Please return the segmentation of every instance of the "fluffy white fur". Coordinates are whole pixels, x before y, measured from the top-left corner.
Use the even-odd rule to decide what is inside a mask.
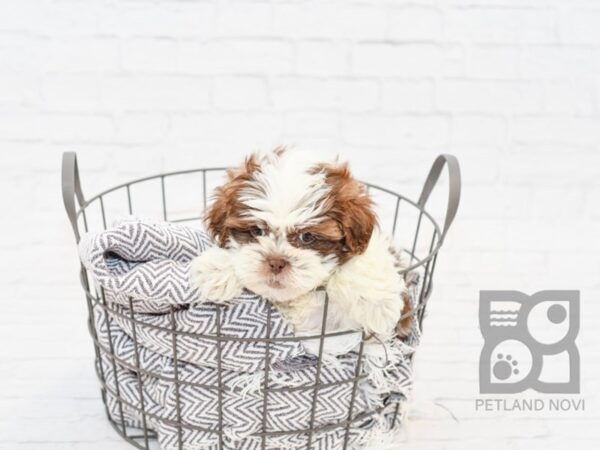
[[[246,288],[272,301],[293,324],[297,332],[320,332],[322,323],[323,295],[314,289],[325,286],[329,299],[327,330],[363,329],[385,338],[393,333],[403,306],[402,293],[405,288],[403,280],[397,271],[395,257],[389,252],[390,242],[375,228],[365,253],[357,255],[340,265],[336,257],[331,255],[325,256],[314,250],[292,246],[286,237],[288,232],[308,226],[318,221],[321,214],[318,201],[328,194],[329,188],[322,173],[310,174],[308,169],[319,161],[301,154],[287,151],[281,157],[270,153],[262,158],[260,173],[256,174],[255,181],[242,191],[240,199],[249,208],[247,214],[266,223],[270,229],[266,235],[257,237],[257,242],[241,244],[230,238],[224,248],[212,247],[193,261],[191,280],[200,290],[203,299],[215,302],[226,302]],[[289,270],[282,276],[268,275],[264,269],[266,256],[275,254],[284,257],[289,263]]]
[[[389,241],[376,229],[373,234],[366,251],[362,254],[354,257],[344,264],[336,268],[325,284],[326,291],[329,298],[327,321],[327,330],[364,329],[386,339],[393,334],[403,306],[402,293],[405,289],[404,281],[394,266],[395,258],[389,251]],[[318,334],[321,330],[324,304],[322,294],[313,291],[301,296],[293,301],[278,306],[280,310],[292,323],[297,330]]]
[[[230,251],[215,246],[205,251],[198,257],[193,260],[191,269],[192,279],[192,283],[200,289],[202,298],[215,303],[224,303],[239,295],[243,291],[244,287],[236,273],[234,267],[234,260]]]
[[[280,232],[300,226],[307,226],[317,221],[321,211],[317,205],[319,200],[329,192],[329,188],[326,184],[324,174],[320,173],[314,174],[308,173],[308,169],[320,160],[315,154],[288,151],[279,156],[273,153],[268,153],[262,157],[261,172],[256,174],[256,181],[243,191],[241,199],[243,203],[252,209],[252,216],[262,220]]]

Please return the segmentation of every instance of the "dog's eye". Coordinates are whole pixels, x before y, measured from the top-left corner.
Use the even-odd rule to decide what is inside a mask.
[[[304,233],[301,233],[298,237],[299,240],[304,244],[309,244],[315,241],[315,239],[316,239],[314,235],[308,232]]]
[[[255,226],[250,229],[250,234],[254,237],[260,237],[265,235],[266,234],[265,230],[257,226]]]

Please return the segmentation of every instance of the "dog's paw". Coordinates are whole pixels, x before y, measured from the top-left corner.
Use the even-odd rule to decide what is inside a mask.
[[[243,291],[243,287],[235,274],[230,254],[225,250],[218,247],[212,247],[204,252],[193,260],[191,264],[190,275],[191,284],[199,290],[200,298],[204,301],[209,301],[215,303],[224,303],[240,295]]]

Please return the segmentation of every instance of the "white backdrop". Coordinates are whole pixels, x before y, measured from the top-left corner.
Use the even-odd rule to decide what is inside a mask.
[[[589,0],[413,0],[260,1],[92,0],[3,0],[0,4],[0,189],[2,195],[0,354],[0,449],[125,449],[105,420],[92,365],[92,346],[86,330],[84,299],[78,287],[76,251],[60,199],[60,156],[63,151],[78,151],[85,195],[135,177],[170,170],[235,163],[248,151],[283,144],[330,153],[343,152],[359,176],[416,197],[431,162],[439,152],[457,154],[463,167],[463,202],[437,265],[436,284],[417,365],[417,387],[408,432],[397,448],[420,449],[511,448],[597,448],[600,438],[599,417],[600,357],[597,328],[600,324],[600,211],[600,2]],[[478,357],[482,342],[476,319],[479,289],[517,289],[528,293],[555,288],[582,290],[582,329],[578,339],[586,412],[555,414],[476,413]]]

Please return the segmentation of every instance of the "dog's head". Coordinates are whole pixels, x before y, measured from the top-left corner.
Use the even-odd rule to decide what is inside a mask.
[[[213,201],[205,216],[207,229],[219,245],[235,253],[234,263],[236,274],[244,286],[256,293],[272,300],[282,302],[291,300],[320,286],[336,268],[367,248],[376,220],[371,203],[364,186],[353,178],[346,163],[319,163],[303,154],[279,148],[265,155],[251,154],[240,168],[227,171],[227,183],[216,189]]]

